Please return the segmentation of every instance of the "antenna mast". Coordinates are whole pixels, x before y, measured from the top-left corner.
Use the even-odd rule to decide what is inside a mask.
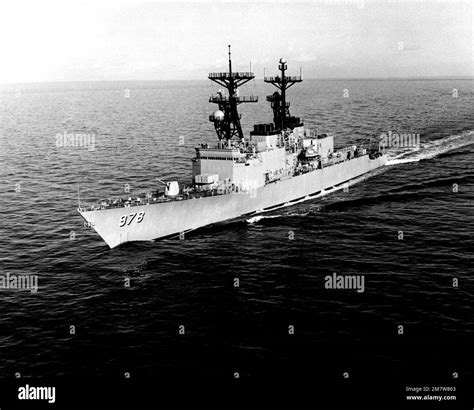
[[[229,60],[228,67],[228,72],[209,73],[209,79],[227,89],[228,96],[219,91],[217,95],[209,97],[209,102],[218,104],[219,109],[208,119],[213,122],[219,139],[219,143],[227,143],[234,138],[243,139],[243,134],[240,122],[241,115],[238,113],[237,106],[242,103],[253,103],[258,102],[258,97],[254,96],[238,96],[238,88],[255,77],[253,72],[232,72],[231,47],[229,44],[228,49],[228,56]]]
[[[302,124],[299,117],[292,117],[289,112],[290,103],[286,101],[286,90],[296,83],[302,82],[302,76],[286,76],[285,72],[287,68],[286,60],[282,57],[279,62],[279,69],[282,75],[274,77],[264,77],[264,82],[272,84],[280,90],[280,94],[277,90],[273,95],[267,96],[267,101],[271,102],[271,106],[274,112],[274,125],[281,130],[288,128],[293,128]]]

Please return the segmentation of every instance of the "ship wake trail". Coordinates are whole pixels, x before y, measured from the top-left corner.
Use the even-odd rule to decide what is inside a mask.
[[[408,152],[405,150],[402,152],[397,151],[388,153],[388,160],[386,165],[394,165],[406,163],[417,162],[421,160],[430,159],[434,158],[439,155],[455,149],[457,149],[474,143],[474,131],[470,130],[462,133],[431,141],[421,144],[421,147],[417,149],[413,149]]]
[[[260,220],[265,219],[279,218],[285,216],[283,215],[272,215],[270,216],[257,216],[247,219],[246,222],[250,224],[258,223]]]
[[[309,211],[307,212],[289,212],[285,214],[271,215],[261,215],[255,216],[246,220],[247,223],[250,224],[259,223],[260,221],[264,221],[268,219],[282,218],[297,217],[303,217],[307,216],[311,213]],[[322,208],[321,207],[317,207],[314,211],[318,211]]]

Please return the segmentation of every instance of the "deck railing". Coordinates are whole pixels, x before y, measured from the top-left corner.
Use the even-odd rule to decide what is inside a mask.
[[[238,97],[234,97],[237,102],[258,102],[258,96],[240,96]],[[227,96],[212,96],[209,98],[209,102],[227,102],[229,101],[229,97]]]
[[[267,82],[280,82],[282,81],[282,77],[278,76],[274,77],[264,77],[264,81]],[[285,80],[293,82],[294,81],[298,81],[296,82],[302,81],[302,77],[300,76],[285,76]]]
[[[238,79],[240,78],[245,79],[254,78],[255,76],[253,72],[232,72],[231,74],[227,72],[217,72],[213,73],[209,73],[208,79],[209,78],[233,78]]]
[[[148,198],[140,197],[140,201],[132,198],[132,200],[121,201],[116,203],[98,204],[90,205],[82,203],[79,209],[82,211],[89,211],[131,207],[149,205],[167,202],[197,199],[212,196],[224,195],[232,192],[228,189],[210,189],[212,190],[190,192],[188,193],[184,192],[175,197],[164,197],[166,196]]]

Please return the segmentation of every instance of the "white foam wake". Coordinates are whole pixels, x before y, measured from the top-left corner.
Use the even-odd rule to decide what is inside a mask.
[[[281,215],[280,215],[262,216],[264,215],[260,216],[256,216],[248,219],[246,221],[251,224],[256,223],[263,219],[277,218],[283,216]]]
[[[302,217],[307,216],[309,212],[304,212],[300,213],[296,212],[290,212],[285,214],[271,215],[261,215],[255,216],[246,220],[246,222],[250,224],[257,223],[262,220],[264,219],[268,219],[284,217]]]
[[[426,159],[430,159],[447,152],[474,143],[474,131],[468,131],[457,135],[453,135],[424,143],[421,147],[408,151],[392,153],[392,157],[389,152],[387,164],[385,165],[394,165],[413,162],[417,162]]]

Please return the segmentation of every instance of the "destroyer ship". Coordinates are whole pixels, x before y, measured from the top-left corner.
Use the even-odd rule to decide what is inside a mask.
[[[293,85],[302,82],[302,76],[287,76],[287,61],[281,57],[278,65],[279,73],[276,77],[264,77],[264,81],[275,86],[277,90],[266,98],[273,111],[273,122],[255,125],[249,136],[244,136],[238,106],[243,103],[258,103],[258,96],[241,96],[238,91],[241,86],[255,78],[254,72],[235,72],[232,68],[231,51],[229,46],[227,72],[210,73],[208,78],[222,88],[208,100],[218,106],[209,119],[213,124],[218,138],[217,145],[202,144],[195,148],[196,156],[192,160],[192,182],[187,185],[181,185],[176,181],[160,181],[161,186],[143,194],[105,200],[96,205],[88,206],[79,203],[78,211],[84,219],[87,226],[93,228],[111,248],[132,241],[148,241],[160,238],[177,236],[204,226],[244,216],[256,214],[313,198],[323,193],[338,189],[386,163],[386,155],[376,147],[350,146],[339,149],[334,149],[334,137],[330,134],[322,134],[305,128],[301,118],[290,115],[287,91]]]

